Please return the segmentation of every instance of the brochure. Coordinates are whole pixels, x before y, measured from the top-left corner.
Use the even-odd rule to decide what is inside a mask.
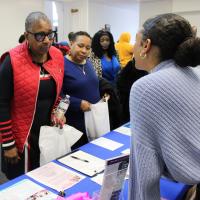
[[[103,179],[103,183],[100,192],[100,199],[107,200],[118,200],[120,196],[120,195],[123,185],[129,162],[129,155],[120,155],[120,156],[113,158],[110,159],[106,161],[106,165],[105,167]]]

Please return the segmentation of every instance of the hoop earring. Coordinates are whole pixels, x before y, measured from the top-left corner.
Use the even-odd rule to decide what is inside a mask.
[[[145,59],[147,55],[146,53],[142,55],[142,53],[140,53],[140,55],[141,59]]]

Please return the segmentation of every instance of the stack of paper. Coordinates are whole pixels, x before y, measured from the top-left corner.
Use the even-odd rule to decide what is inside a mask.
[[[101,137],[97,139],[92,141],[91,143],[106,149],[113,151],[123,146],[124,145],[120,143],[107,138]]]
[[[79,182],[83,179],[85,178],[85,177],[77,173],[59,165],[52,162],[49,163],[28,173],[27,174],[28,176],[45,185],[58,191],[62,191],[67,189],[71,187]]]
[[[57,196],[58,195],[54,194],[51,192],[33,182],[28,179],[24,179],[9,187],[1,191],[0,192],[0,199],[3,200],[43,200],[55,200]]]
[[[125,135],[131,136],[131,129],[127,127],[123,126],[121,127],[120,127],[114,130],[116,132],[118,132]]]

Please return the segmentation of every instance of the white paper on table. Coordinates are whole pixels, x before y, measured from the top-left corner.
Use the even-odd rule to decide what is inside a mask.
[[[0,199],[3,200],[55,200],[57,197],[57,195],[47,190],[41,186],[35,183],[28,179],[23,179],[25,180],[20,181],[13,185],[1,191],[0,192]]]
[[[105,160],[103,160],[99,158],[87,153],[80,150],[78,150],[73,153],[66,156],[58,160],[60,162],[72,168],[89,176],[94,176],[94,175],[103,171],[105,167]]]
[[[123,127],[120,127],[114,130],[116,132],[118,132],[125,135],[131,136],[131,129],[127,127],[121,126]]]
[[[28,173],[27,174],[28,176],[45,185],[58,191],[62,191],[67,189],[71,187],[79,182],[86,177],[66,168],[52,162],[49,163]]]
[[[130,148],[124,150],[120,153],[125,154],[129,154],[130,156]]]
[[[99,175],[95,176],[92,178],[90,179],[100,185],[104,184],[103,183],[103,179],[104,173],[100,173],[102,174],[97,174]]]
[[[119,143],[109,139],[102,137],[99,138],[91,142],[93,144],[100,146],[109,150],[113,151],[123,146],[123,144]]]
[[[130,149],[128,149],[130,148],[126,149],[120,153],[127,155],[127,154],[130,155]],[[129,179],[129,164],[128,167],[126,174],[125,179]]]
[[[130,166],[129,168],[130,165],[128,165],[128,168],[126,174],[125,179],[129,179],[129,170]]]

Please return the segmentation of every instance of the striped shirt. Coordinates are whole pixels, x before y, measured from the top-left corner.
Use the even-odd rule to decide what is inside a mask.
[[[155,67],[152,73],[138,80],[132,87],[130,95],[130,104],[131,126],[132,133],[131,142],[130,172],[129,189],[129,200],[160,200],[160,196],[159,181],[161,176],[166,173],[170,175],[174,180],[188,184],[195,184],[200,182],[200,72],[198,68],[181,68],[175,64],[173,60],[167,60]]]

